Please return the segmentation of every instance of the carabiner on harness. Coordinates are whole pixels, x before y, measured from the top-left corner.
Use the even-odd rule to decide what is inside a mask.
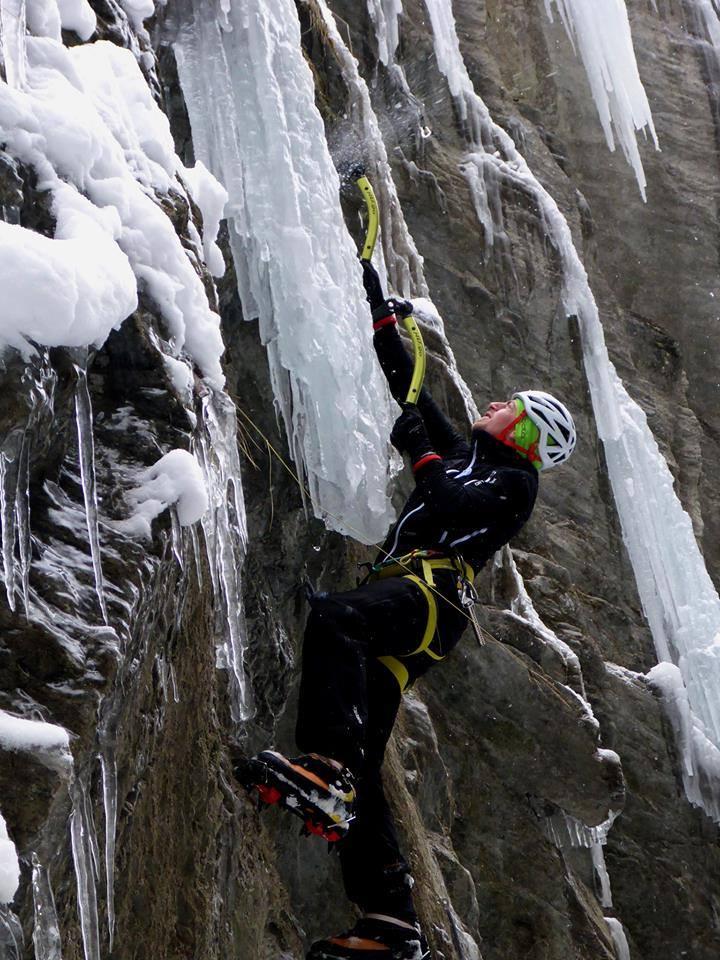
[[[463,577],[458,577],[458,593],[461,606],[471,622],[473,630],[479,646],[485,646],[486,639],[476,614],[475,607],[480,601],[473,582]]]

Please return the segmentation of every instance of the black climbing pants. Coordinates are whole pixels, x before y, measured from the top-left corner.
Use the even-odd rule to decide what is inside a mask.
[[[356,815],[347,837],[339,845],[346,894],[364,911],[385,914],[412,921],[415,917],[409,868],[401,853],[393,821],[382,787],[381,770],[385,749],[395,721],[402,693],[396,676],[378,658],[397,657],[408,670],[410,683],[438,661],[425,654],[410,655],[419,646],[428,625],[429,604],[419,585],[399,576],[368,583],[348,592],[314,595],[305,634],[296,737],[301,752],[314,752],[339,760],[355,773],[357,785]],[[440,571],[436,579],[438,624],[430,649],[442,657],[458,642],[468,619],[459,608],[454,574]]]

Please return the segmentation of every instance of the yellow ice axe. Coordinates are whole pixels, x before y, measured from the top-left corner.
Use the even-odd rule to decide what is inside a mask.
[[[396,301],[394,305],[396,315],[400,316],[412,343],[414,359],[414,369],[406,399],[407,403],[416,403],[423,384],[426,367],[426,354],[421,332],[405,301]],[[365,240],[360,259],[369,262],[372,257],[377,239],[379,223],[379,214],[377,200],[371,184],[360,168],[355,170],[355,181],[363,196],[367,210],[368,224]]]

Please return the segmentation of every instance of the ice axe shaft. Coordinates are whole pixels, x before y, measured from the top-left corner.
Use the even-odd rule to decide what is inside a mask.
[[[406,398],[407,403],[416,404],[424,381],[426,366],[426,354],[422,334],[411,312],[398,309],[395,314],[400,316],[412,343],[414,362],[413,374]],[[365,241],[360,256],[361,260],[371,261],[377,239],[379,224],[379,211],[376,197],[370,181],[366,177],[363,168],[359,166],[354,169],[355,181],[363,196],[367,209],[368,223]]]

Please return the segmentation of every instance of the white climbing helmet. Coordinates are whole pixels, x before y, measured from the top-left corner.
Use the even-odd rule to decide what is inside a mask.
[[[543,470],[549,469],[567,460],[574,450],[577,438],[574,422],[570,413],[565,406],[551,395],[542,391],[530,390],[513,394],[513,399],[517,398],[521,400],[529,419],[533,422],[541,433],[537,445],[537,451],[541,460]]]

